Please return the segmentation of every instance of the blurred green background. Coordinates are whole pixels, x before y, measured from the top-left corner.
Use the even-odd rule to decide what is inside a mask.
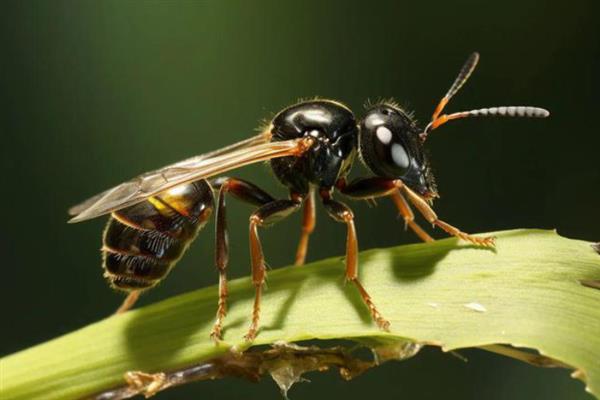
[[[482,57],[479,68],[448,110],[500,105],[542,105],[553,112],[548,120],[464,120],[435,131],[429,143],[442,197],[435,205],[439,216],[471,233],[523,227],[556,228],[564,236],[599,241],[598,208],[600,201],[599,135],[597,126],[600,86],[600,8],[597,0],[551,1],[356,2],[342,1],[211,1],[159,2],[23,1],[3,2],[1,19],[0,110],[2,186],[0,232],[4,321],[0,346],[2,356],[47,340],[109,315],[122,299],[107,287],[101,275],[99,250],[104,218],[77,225],[66,225],[66,208],[84,198],[141,172],[248,137],[263,119],[301,98],[318,95],[343,101],[361,115],[364,100],[393,97],[416,113],[417,118],[425,122],[469,53],[478,49]],[[403,363],[390,363],[348,383],[331,373],[310,375],[312,383],[295,386],[290,393],[294,399],[327,398],[363,399],[367,396],[419,399],[589,399],[580,382],[570,379],[566,371],[537,369],[477,351],[465,351],[468,363],[434,349]],[[213,225],[208,226],[166,281],[141,299],[142,305],[217,282],[212,259]],[[377,209],[354,203],[361,249],[416,242],[414,235],[404,232],[389,201],[381,201]],[[196,384],[159,394],[158,399],[207,398],[281,398],[274,384],[268,378],[258,385],[232,380]],[[298,214],[263,234],[268,263],[275,268],[292,262],[299,223]],[[232,248],[231,277],[248,274],[247,223],[250,208],[233,200],[229,209]],[[320,212],[308,260],[343,254],[345,230]],[[284,195],[265,166],[253,166],[234,173]]]

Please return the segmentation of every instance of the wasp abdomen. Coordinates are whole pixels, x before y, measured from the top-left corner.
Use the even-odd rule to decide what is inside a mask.
[[[113,213],[104,232],[102,249],[104,274],[113,287],[123,290],[146,289],[155,285],[164,278],[176,263],[211,215],[214,203],[212,189],[205,180],[195,182],[175,187],[157,196],[152,197],[145,201]]]

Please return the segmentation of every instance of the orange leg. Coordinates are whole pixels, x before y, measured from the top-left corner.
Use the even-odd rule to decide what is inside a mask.
[[[425,218],[429,222],[439,227],[449,234],[451,235],[480,246],[489,247],[495,247],[495,237],[478,237],[472,236],[445,222],[440,220],[433,210],[422,197],[421,197],[405,185],[401,186],[408,198]]]
[[[357,288],[374,321],[383,330],[388,331],[390,324],[380,313],[374,303],[371,297],[361,283],[358,277],[358,244],[353,214],[351,210],[344,204],[331,199],[330,194],[326,192],[321,192],[323,203],[329,215],[336,221],[346,223],[347,227],[346,254],[346,279],[354,284]]]
[[[258,232],[258,227],[268,225],[281,219],[286,217],[301,207],[303,198],[293,194],[291,200],[278,200],[268,203],[261,207],[252,214],[250,218],[249,231],[249,238],[251,259],[252,281],[255,288],[255,297],[252,314],[251,323],[247,333],[244,337],[246,341],[253,341],[258,332],[262,291],[266,275],[266,271],[263,251]]]
[[[120,314],[125,312],[132,308],[133,306],[137,301],[142,291],[138,290],[132,290],[124,300],[120,306],[115,312],[115,314]]]
[[[308,248],[310,234],[314,231],[316,223],[316,213],[314,195],[314,190],[311,190],[304,204],[302,227],[302,231],[296,254],[295,265],[299,266],[304,264]]]
[[[413,231],[419,238],[425,242],[431,242],[435,240],[421,228],[414,220],[414,214],[408,203],[402,194],[398,191],[394,191],[391,195],[392,199],[404,220],[405,222],[405,228],[410,227]]]
[[[244,337],[246,340],[251,341],[256,337],[260,315],[260,309],[262,289],[265,279],[266,271],[264,263],[264,256],[261,243],[258,234],[257,228],[262,222],[260,218],[254,215],[250,218],[250,225],[249,229],[252,277],[252,281],[255,288],[255,297],[252,314],[251,324],[247,333]]]
[[[426,242],[430,242],[434,240],[414,221],[414,215],[410,207],[402,195],[399,190],[404,184],[398,179],[390,179],[375,177],[369,178],[360,178],[355,180],[349,184],[343,179],[339,180],[336,185],[337,189],[347,196],[356,199],[362,199],[373,202],[375,198],[387,196],[391,196],[405,222],[405,227],[407,226],[411,228],[419,238]]]
[[[214,341],[219,341],[222,337],[222,327],[224,319],[227,313],[227,303],[228,293],[226,273],[225,269],[219,269],[219,293],[218,304],[215,321],[213,327],[211,331],[210,336]]]
[[[226,177],[221,177],[212,181],[211,185],[219,190],[216,213],[215,264],[219,273],[219,293],[218,304],[215,321],[210,335],[213,340],[217,341],[221,339],[222,335],[222,327],[227,311],[227,302],[228,292],[226,271],[229,259],[229,243],[226,219],[226,195],[229,194],[247,203],[258,206],[262,206],[275,200],[270,195],[250,182],[234,178]]]

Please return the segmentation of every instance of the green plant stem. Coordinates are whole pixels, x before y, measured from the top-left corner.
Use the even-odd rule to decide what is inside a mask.
[[[387,342],[407,339],[420,343],[439,346],[444,350],[507,344],[534,349],[573,368],[592,394],[600,394],[600,290],[580,282],[600,282],[600,257],[588,243],[564,238],[551,231],[517,230],[497,233],[497,250],[486,250],[449,239],[429,243],[366,251],[360,255],[361,278],[383,315],[391,321],[391,332],[385,333],[376,328],[353,285],[344,285],[342,258],[331,258],[300,267],[290,267],[270,271],[262,309],[261,330],[254,344],[271,344],[277,341],[293,342],[310,339],[343,339]],[[112,316],[61,337],[1,359],[2,399],[77,399],[123,384],[123,373],[130,370],[153,372],[178,368],[222,355],[232,346],[244,349],[250,346],[241,339],[248,326],[254,291],[249,278],[230,282],[230,310],[225,322],[224,340],[218,347],[208,338],[216,308],[217,288],[211,287],[185,294],[117,316]]]

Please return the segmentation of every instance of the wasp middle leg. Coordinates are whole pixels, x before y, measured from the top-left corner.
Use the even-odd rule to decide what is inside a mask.
[[[299,266],[304,264],[305,262],[309,242],[309,238],[315,228],[316,222],[316,215],[314,189],[311,189],[304,203],[301,237],[297,249],[295,261],[295,265]]]

